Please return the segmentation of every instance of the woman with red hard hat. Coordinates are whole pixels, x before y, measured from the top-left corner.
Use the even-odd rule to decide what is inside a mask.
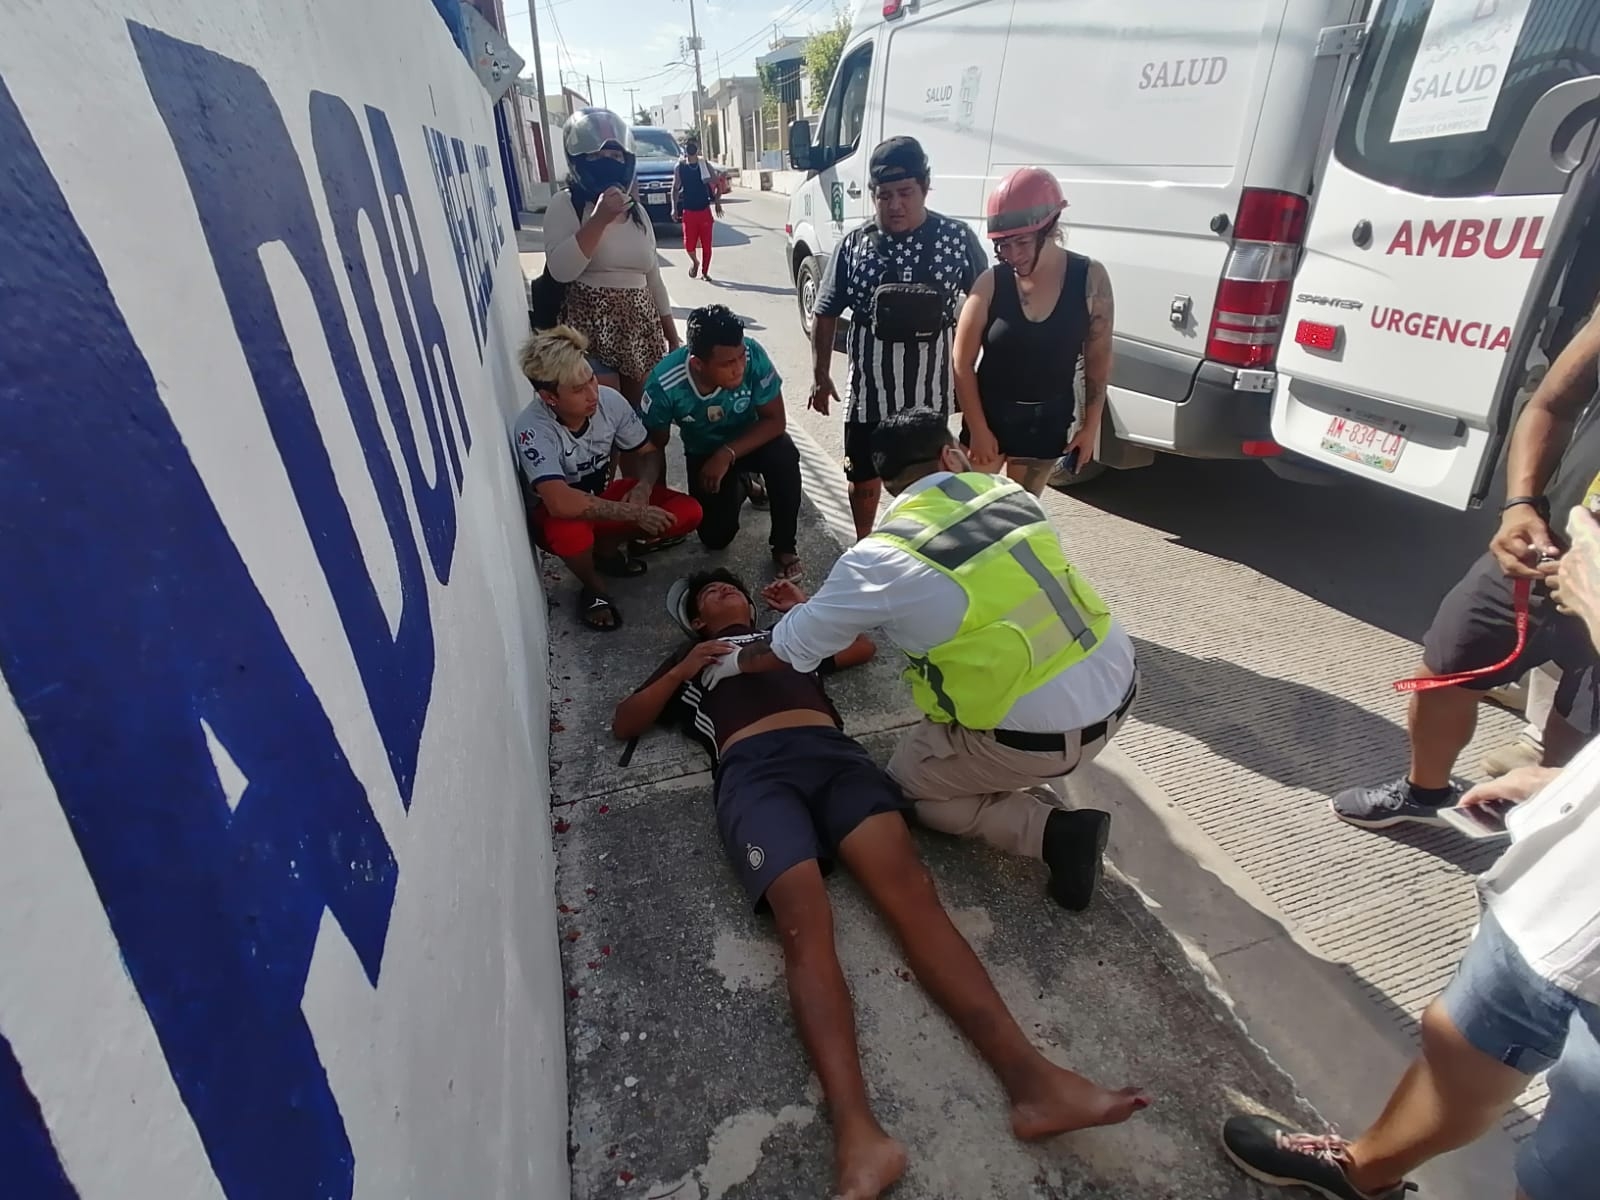
[[[1059,218],[1067,204],[1055,175],[1040,167],[1023,167],[1007,175],[992,191],[987,202],[987,231],[999,262],[978,279],[964,305],[954,339],[955,388],[964,420],[962,439],[978,469],[1007,473],[1037,495],[1043,491],[1059,460],[1067,460],[1069,470],[1080,472],[1093,460],[1104,410],[1112,349],[1113,295],[1103,266],[1065,248]],[[1080,358],[1083,366],[1085,396],[1077,396],[1076,379]]]

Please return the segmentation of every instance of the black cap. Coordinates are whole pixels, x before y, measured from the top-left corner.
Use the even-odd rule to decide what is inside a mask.
[[[873,151],[869,167],[869,183],[875,186],[911,179],[923,179],[929,175],[929,165],[927,157],[919,142],[913,137],[901,135],[882,141]]]

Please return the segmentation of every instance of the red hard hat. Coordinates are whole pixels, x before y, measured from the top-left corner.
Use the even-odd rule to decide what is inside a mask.
[[[1068,206],[1058,181],[1052,173],[1041,168],[1029,166],[1017,169],[1004,178],[990,194],[987,203],[987,232],[991,239],[1040,231],[1047,226]]]

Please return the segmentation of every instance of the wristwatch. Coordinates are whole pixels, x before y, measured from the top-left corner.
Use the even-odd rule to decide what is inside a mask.
[[[1500,511],[1503,514],[1513,508],[1526,505],[1532,507],[1541,519],[1548,522],[1551,514],[1551,507],[1547,497],[1541,495],[1537,496],[1520,496],[1508,498],[1501,506]]]

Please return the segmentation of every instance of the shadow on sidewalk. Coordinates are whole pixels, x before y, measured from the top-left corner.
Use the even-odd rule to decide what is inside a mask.
[[[1441,599],[1485,548],[1498,520],[1493,512],[1458,512],[1375,483],[1339,478],[1324,487],[1279,480],[1261,465],[1235,461],[1204,461],[1159,454],[1151,468],[1105,474],[1092,485],[1070,491],[1072,499],[1163,532],[1180,545],[1247,566],[1354,618],[1419,643]]]
[[[1399,776],[1408,768],[1405,732],[1389,720],[1354,703],[1308,685],[1263,674],[1221,658],[1199,658],[1151,641],[1135,638],[1142,682],[1134,719],[1200,740],[1217,756],[1288,787],[1330,797],[1347,787],[1378,783]],[[1473,875],[1486,870],[1504,849],[1504,842],[1472,840],[1449,829],[1404,826],[1388,832],[1396,839]]]

